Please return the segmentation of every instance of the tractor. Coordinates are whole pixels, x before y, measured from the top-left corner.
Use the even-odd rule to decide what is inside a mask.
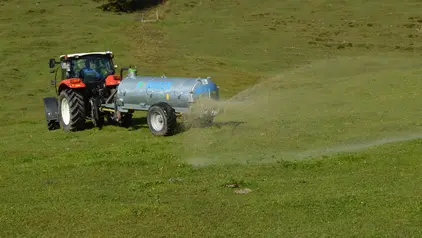
[[[55,79],[51,82],[55,87],[56,94],[59,98],[53,97],[44,98],[44,103],[48,130],[54,130],[61,127],[66,131],[75,131],[84,129],[86,120],[91,120],[95,126],[102,127],[106,117],[108,122],[116,122],[122,126],[129,126],[131,122],[133,109],[125,113],[115,112],[111,110],[107,111],[100,111],[99,108],[102,103],[112,102],[117,87],[120,83],[121,79],[121,75],[116,75],[116,67],[113,63],[114,54],[108,50],[104,52],[95,52],[68,54],[60,56],[60,60],[58,63],[53,57],[49,61],[49,67],[53,69],[50,73],[55,73]],[[57,75],[60,70],[60,81],[57,83]],[[55,70],[56,65],[60,65]]]

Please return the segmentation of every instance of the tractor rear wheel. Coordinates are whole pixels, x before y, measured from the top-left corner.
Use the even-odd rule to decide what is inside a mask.
[[[84,128],[85,120],[85,103],[83,95],[80,91],[69,89],[65,89],[60,93],[58,107],[60,123],[61,127],[66,131],[74,131],[79,130]]]
[[[150,108],[147,115],[147,121],[149,128],[153,135],[158,136],[166,136],[171,135],[175,132],[177,125],[177,119],[175,111],[171,106],[166,103],[157,103]]]

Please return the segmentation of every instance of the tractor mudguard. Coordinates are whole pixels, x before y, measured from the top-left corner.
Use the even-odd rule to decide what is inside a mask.
[[[105,82],[106,86],[112,86],[119,85],[121,80],[120,77],[121,76],[115,75],[110,75],[106,77]]]
[[[85,88],[86,86],[82,81],[81,79],[77,78],[70,78],[61,81],[58,87],[60,88],[64,85],[65,85],[69,88]]]
[[[45,114],[47,122],[48,121],[58,121],[58,102],[57,98],[53,97],[48,97],[43,99],[44,103]]]

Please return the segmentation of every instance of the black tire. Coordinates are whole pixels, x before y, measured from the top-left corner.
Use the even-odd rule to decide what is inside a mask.
[[[153,135],[158,136],[169,136],[174,134],[177,128],[177,119],[175,111],[171,106],[166,103],[157,103],[149,109],[147,117],[147,121],[149,128]],[[157,126],[157,122],[158,124],[160,126]]]
[[[116,125],[116,122],[113,118],[113,117],[112,113],[108,112],[105,113],[105,118],[107,122],[107,125]]]
[[[48,121],[47,123],[47,127],[49,131],[58,129],[60,128],[60,124],[58,122],[54,121]]]
[[[97,125],[98,127],[102,128],[105,124],[105,119],[104,115],[101,114],[99,117],[99,119]]]
[[[129,128],[132,124],[132,117],[133,117],[132,113],[122,113],[122,117],[119,123],[119,126],[126,128]]]
[[[85,103],[83,95],[80,91],[76,90],[68,89],[64,89],[60,94],[58,102],[59,119],[61,127],[66,131],[75,131],[84,129],[85,123]],[[62,106],[67,102],[69,110],[69,115],[64,115],[62,115]],[[69,117],[68,120],[64,120],[64,116],[65,118]]]

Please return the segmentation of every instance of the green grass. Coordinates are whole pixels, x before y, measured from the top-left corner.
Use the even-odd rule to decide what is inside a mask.
[[[60,3],[50,0],[30,4],[26,1],[11,0],[0,2],[0,74],[1,121],[0,133],[0,237],[75,236],[140,236],[145,237],[198,236],[263,236],[267,237],[294,236],[393,236],[418,237],[422,235],[421,168],[420,94],[422,70],[420,59],[422,17],[419,10],[422,4],[418,1],[279,1],[271,0],[264,4],[254,1],[172,1],[158,8],[162,21],[155,23],[140,23],[138,14],[124,15],[103,13],[96,9],[98,3],[80,0]],[[95,128],[75,133],[46,130],[42,97],[54,95],[54,89],[49,84],[53,76],[48,73],[48,59],[62,54],[93,50],[111,50],[115,52],[117,66],[136,64],[139,74],[196,77],[211,76],[221,87],[223,101],[219,104],[224,110],[211,128],[195,128],[172,137],[153,137],[146,126],[138,123],[144,114],[139,112],[131,130],[107,125],[102,131]],[[253,191],[247,194],[238,194],[224,185],[236,183]]]

